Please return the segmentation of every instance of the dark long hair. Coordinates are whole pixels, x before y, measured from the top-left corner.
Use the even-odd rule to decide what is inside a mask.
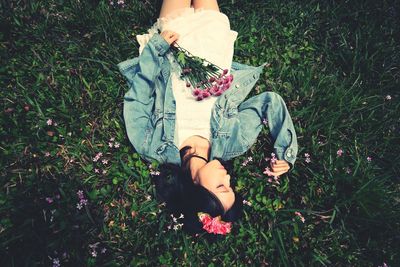
[[[243,208],[243,198],[235,192],[235,201],[231,208],[225,212],[224,208],[222,204],[215,194],[211,192],[204,187],[193,183],[189,166],[190,159],[195,155],[196,151],[187,155],[187,151],[192,147],[186,146],[180,150],[181,166],[168,163],[160,166],[160,175],[153,177],[155,182],[157,195],[159,199],[167,204],[167,208],[175,217],[179,217],[180,213],[184,215],[182,221],[184,230],[190,234],[205,233],[202,223],[199,220],[197,213],[202,212],[208,213],[211,217],[221,216],[221,219],[226,222],[235,222],[242,216]],[[218,159],[227,170],[229,174],[233,171],[233,166],[232,162],[226,162]],[[234,183],[231,183],[232,188],[234,189]]]

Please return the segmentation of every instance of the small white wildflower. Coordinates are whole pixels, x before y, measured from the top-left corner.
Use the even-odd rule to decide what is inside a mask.
[[[244,200],[243,199],[243,204],[250,206],[252,205],[250,201]]]
[[[53,258],[52,264],[54,264],[51,266],[56,267],[60,267],[60,262],[58,258]]]

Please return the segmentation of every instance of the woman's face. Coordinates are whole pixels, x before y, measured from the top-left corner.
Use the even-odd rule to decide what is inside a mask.
[[[225,211],[229,210],[232,206],[235,200],[235,195],[232,188],[230,186],[230,176],[227,171],[218,160],[215,159],[209,162],[198,170],[198,177],[196,177],[197,183],[204,187],[215,194],[221,202],[224,207]]]

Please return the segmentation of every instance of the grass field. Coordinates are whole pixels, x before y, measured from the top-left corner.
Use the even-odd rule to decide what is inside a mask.
[[[399,86],[400,74],[400,1],[297,1],[293,0],[247,1],[241,0],[219,1],[221,11],[229,16],[232,29],[239,33],[235,46],[234,61],[256,66],[264,62],[269,62],[251,96],[264,91],[273,91],[282,95],[292,116],[298,136],[299,152],[295,168],[275,181],[263,173],[272,149],[267,127],[263,130],[256,143],[246,154],[234,159],[236,187],[247,201],[244,218],[234,225],[232,233],[215,243],[208,243],[202,236],[192,237],[174,228],[174,223],[161,201],[157,201],[151,174],[157,171],[157,161],[150,164],[140,159],[127,138],[122,115],[123,97],[128,87],[115,64],[138,55],[138,44],[134,35],[145,33],[158,16],[161,1],[126,0],[124,5],[115,1],[0,1],[0,89],[2,109],[0,115],[0,266],[375,266],[400,266],[400,116]]]

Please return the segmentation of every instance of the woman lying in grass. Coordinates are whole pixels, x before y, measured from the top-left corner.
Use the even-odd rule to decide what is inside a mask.
[[[161,167],[173,172],[177,182],[172,186],[166,186],[166,177],[158,177],[157,183],[170,211],[180,216],[184,229],[191,233],[207,232],[211,234],[225,234],[231,231],[232,223],[241,217],[242,211],[242,199],[234,190],[228,170],[229,160],[246,152],[255,142],[264,124],[268,125],[277,159],[271,162],[271,175],[278,176],[288,171],[294,164],[298,150],[296,133],[289,113],[283,99],[275,92],[264,92],[245,100],[259,78],[265,64],[255,67],[233,62],[233,48],[238,33],[230,29],[229,17],[219,11],[217,0],[172,0],[164,0],[158,21],[148,30],[148,34],[138,35],[137,39],[140,45],[138,57],[119,63],[118,67],[128,82],[129,90],[124,97],[124,118],[129,140],[143,159],[150,161],[155,160],[161,163]],[[191,72],[190,68],[183,69],[176,51],[178,47],[191,54],[205,60],[206,64],[218,66],[218,70],[211,73],[208,80],[198,83],[191,79],[184,79],[184,72]],[[193,78],[204,76],[199,70],[191,73]]]

